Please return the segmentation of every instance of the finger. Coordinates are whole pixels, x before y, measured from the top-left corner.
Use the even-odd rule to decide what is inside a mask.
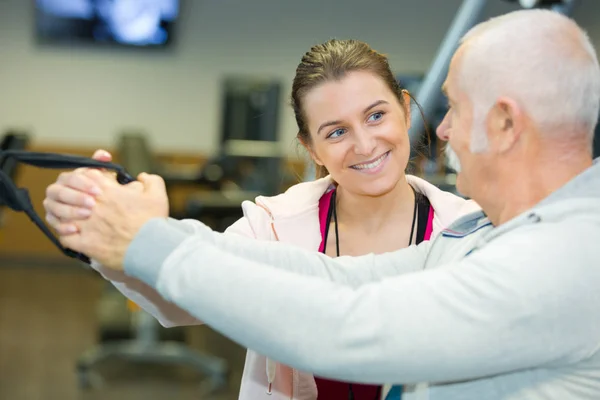
[[[85,253],[84,245],[84,241],[81,233],[72,233],[74,234],[63,235],[59,236],[59,242],[65,247],[73,250],[79,252]]]
[[[93,171],[95,169],[82,168],[74,171],[61,173],[58,178],[56,183],[60,186],[66,187],[93,195],[97,195],[101,193],[101,188],[96,182],[87,175],[89,171]],[[101,172],[95,170],[99,173]]]
[[[66,204],[60,203],[56,201],[49,199],[44,199],[43,204],[44,208],[47,213],[51,214],[55,217],[63,222],[71,222],[80,220],[84,220],[90,217],[91,213],[91,209],[83,207],[77,207]]]
[[[73,223],[68,223],[62,222],[52,214],[48,213],[45,218],[49,225],[61,236],[66,236],[74,234],[79,232],[78,227]]]
[[[145,190],[143,183],[139,181],[133,181],[123,186],[128,190],[132,190],[142,193],[140,192],[144,192],[144,188]]]
[[[92,158],[99,161],[107,162],[111,162],[112,160],[112,156],[108,151],[101,149],[95,151]],[[101,169],[103,172],[114,179],[116,176],[116,172],[104,169]]]
[[[144,186],[145,191],[158,194],[159,193],[161,194],[166,192],[166,187],[164,179],[158,175],[144,173],[140,173],[137,178]]]
[[[102,191],[104,188],[108,188],[113,187],[118,184],[114,177],[114,173],[103,172],[99,170],[95,169],[89,169],[84,171],[82,175],[89,179],[92,183]]]
[[[88,208],[90,209],[94,207],[96,203],[93,195],[80,190],[58,184],[52,184],[46,188],[46,198],[44,201],[48,200],[48,204],[53,204],[54,202],[76,207]]]
[[[97,149],[94,153],[92,158],[99,161],[109,162],[112,161],[112,156],[108,151],[101,149]]]

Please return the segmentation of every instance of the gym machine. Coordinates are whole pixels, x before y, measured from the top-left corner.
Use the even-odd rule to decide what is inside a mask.
[[[209,378],[205,393],[210,393],[223,387],[227,382],[228,367],[225,360],[199,352],[185,345],[183,327],[163,328],[154,317],[127,299],[111,285],[107,283],[107,287],[100,302],[99,312],[100,316],[100,344],[81,355],[76,364],[80,388],[89,388],[100,378],[91,371],[95,366],[108,359],[118,359],[140,363],[167,364],[177,364],[191,367]],[[150,152],[150,148],[144,136],[137,134],[127,134],[120,137],[118,144],[118,155],[122,166],[134,176],[142,172],[157,173],[157,165]],[[114,323],[114,314],[125,309],[127,304],[130,326]]]
[[[280,81],[242,76],[228,76],[223,82],[221,134],[218,154],[207,162],[203,168],[203,176],[208,177],[220,177],[222,183],[217,191],[196,193],[188,199],[184,212],[186,218],[200,219],[204,221],[208,218],[213,221],[206,221],[215,230],[222,231],[242,216],[241,203],[245,200],[253,200],[259,195],[275,195],[281,192],[284,176],[283,160],[285,156],[278,140],[278,130],[281,87]]]

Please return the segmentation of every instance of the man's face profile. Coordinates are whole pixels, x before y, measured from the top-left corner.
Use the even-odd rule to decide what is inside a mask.
[[[438,137],[443,140],[448,142],[445,149],[446,161],[447,166],[457,172],[457,189],[463,194],[468,195],[469,189],[467,184],[468,180],[468,170],[469,160],[471,156],[470,145],[472,122],[472,105],[465,93],[461,90],[458,84],[460,68],[459,64],[461,52],[459,49],[451,61],[446,80],[443,85],[442,90],[447,98],[448,102],[448,110],[442,122],[437,130]]]

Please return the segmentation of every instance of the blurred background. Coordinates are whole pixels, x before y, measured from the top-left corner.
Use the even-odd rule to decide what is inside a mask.
[[[296,125],[289,101],[292,79],[301,56],[313,45],[334,38],[356,38],[387,54],[399,80],[417,96],[463,1],[459,0],[299,0],[0,0],[0,138],[3,147],[90,156],[97,147],[107,149],[133,174],[143,171],[161,174],[166,179],[174,218],[198,218],[220,231],[241,216],[240,202],[260,194],[273,195],[300,181],[312,179],[312,170],[304,151],[295,140]],[[133,399],[237,399],[245,350],[205,326],[163,329],[91,271],[61,254],[25,216],[0,207],[0,400]],[[452,191],[452,175],[445,168],[434,130],[445,110],[441,99],[429,107],[427,124],[410,133],[423,151],[413,156],[412,172]],[[46,186],[55,180],[59,171],[1,164],[19,186],[28,188],[37,211],[43,216],[42,202]],[[600,43],[600,1],[582,0],[572,10],[572,17],[587,30],[598,50]],[[520,8],[516,1],[485,0],[479,20]],[[428,141],[425,127],[432,133]]]

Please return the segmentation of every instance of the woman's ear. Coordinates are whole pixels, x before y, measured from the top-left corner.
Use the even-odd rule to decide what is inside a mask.
[[[298,139],[300,143],[306,150],[309,154],[312,160],[318,165],[322,166],[323,164],[318,157],[314,151],[312,146],[304,141],[303,138],[302,140],[298,134]]]

